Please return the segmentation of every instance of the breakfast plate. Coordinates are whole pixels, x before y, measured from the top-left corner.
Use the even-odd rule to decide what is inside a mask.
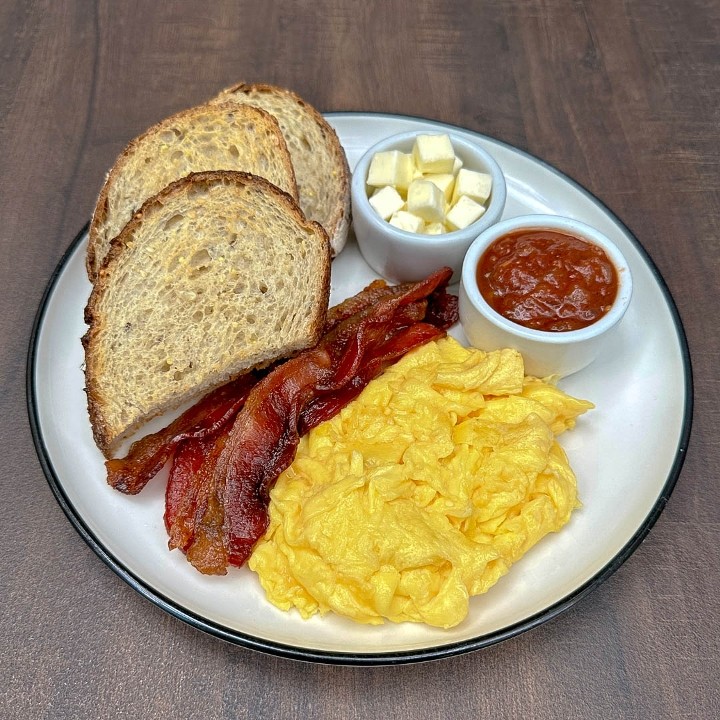
[[[688,347],[678,312],[663,280],[646,252],[624,224],[592,195],[546,163],[500,141],[455,127],[411,117],[360,113],[328,113],[346,151],[351,169],[366,149],[385,136],[412,130],[448,131],[481,145],[499,161],[508,182],[504,217],[545,212],[572,217],[600,229],[618,245],[630,265],[634,282],[634,298],[617,334],[590,367],[560,382],[562,389],[597,406],[560,440],[576,473],[582,505],[562,532],[546,537],[523,558],[490,591],[471,600],[469,617],[449,631],[412,623],[366,626],[332,615],[303,620],[296,613],[279,611],[266,600],[254,574],[246,568],[232,569],[225,578],[199,575],[178,551],[169,552],[163,520],[164,482],[159,475],[137,496],[125,496],[106,485],[103,458],[93,442],[85,401],[81,337],[84,333],[83,310],[91,288],[84,267],[87,227],[74,239],[50,281],[38,311],[28,357],[28,401],[31,426],[39,458],[53,492],[70,521],[98,556],[139,593],[181,621],[232,643],[289,658],[339,664],[392,664],[438,659],[482,648],[519,634],[553,618],[592,591],[633,553],[661,513],[677,480],[689,438],[692,414],[692,380]],[[352,238],[333,263],[331,285],[331,305],[356,292],[377,277],[365,263]],[[450,331],[462,341],[461,329]]]

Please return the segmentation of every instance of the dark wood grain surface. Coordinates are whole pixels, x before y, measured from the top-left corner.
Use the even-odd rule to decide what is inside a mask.
[[[201,2],[0,0],[0,417],[5,458],[0,483],[0,597],[0,716],[4,718],[411,718],[424,717],[631,718],[719,718],[720,524],[718,520],[720,460],[720,327],[718,322],[720,255],[720,3],[712,0],[570,0],[462,2]],[[646,541],[620,569],[588,597],[551,622],[489,649],[433,663],[385,668],[353,668],[306,664],[272,657],[221,642],[174,619],[136,593],[101,562],[66,520],[44,477],[30,434],[25,397],[26,356],[35,312],[52,273],[71,240],[88,219],[106,170],[127,141],[164,116],[197,103],[237,80],[264,81],[289,86],[320,109],[385,111],[434,118],[486,133],[544,158],[592,191],[630,227],[656,263],[677,304],[689,339],[695,382],[693,438],[676,489]]]

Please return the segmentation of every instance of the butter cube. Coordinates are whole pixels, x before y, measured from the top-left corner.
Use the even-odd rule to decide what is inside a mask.
[[[374,193],[369,199],[370,204],[382,219],[387,221],[394,213],[404,207],[405,202],[395,188],[391,186],[385,186]]]
[[[390,224],[402,230],[415,233],[421,232],[424,225],[422,218],[407,211],[399,210],[393,214],[389,221]]]
[[[480,218],[484,213],[486,209],[484,206],[476,202],[466,195],[460,197],[447,214],[446,221],[451,230],[463,229]]]
[[[456,156],[453,167],[452,174],[456,177],[459,172],[459,171],[463,166],[463,162],[460,158]]]
[[[488,174],[462,168],[458,174],[456,180],[451,203],[455,203],[462,196],[466,196],[483,205],[488,199],[490,195],[492,187],[492,177]]]
[[[443,194],[439,187],[430,181],[422,179],[416,179],[409,185],[407,196],[407,210],[412,213],[418,216],[427,222],[435,222],[444,220],[444,208],[445,202]]]
[[[435,184],[443,193],[446,203],[450,203],[451,201],[455,182],[455,178],[453,174],[448,173],[446,174],[430,174],[423,176],[425,180],[429,181]]]
[[[367,184],[373,187],[381,187],[390,185],[399,190],[406,190],[413,178],[414,170],[413,159],[410,154],[394,150],[376,153],[372,158],[368,173]]]
[[[413,150],[413,158],[418,169],[424,174],[431,173],[441,174],[446,173],[452,173],[455,161],[455,153],[448,134],[438,134],[436,135],[417,135]]]
[[[442,222],[433,222],[425,225],[423,229],[424,234],[434,235],[443,234],[446,232],[446,228]]]
[[[407,190],[410,184],[415,178],[416,169],[412,154],[410,153],[400,153],[399,166],[399,171],[395,185],[396,188],[402,193]]]

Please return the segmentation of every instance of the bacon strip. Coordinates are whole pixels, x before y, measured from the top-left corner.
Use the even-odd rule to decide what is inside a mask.
[[[194,557],[205,558],[206,563],[209,557],[214,563],[224,562],[224,557],[222,543],[222,537],[224,513],[222,499],[216,492],[217,488],[212,481],[215,466],[227,440],[227,434],[222,431],[213,443],[211,448],[194,477],[191,494],[186,497],[182,508],[183,514],[179,514],[171,527],[169,549],[177,547],[186,552],[189,560],[194,564]],[[198,533],[201,520],[203,522],[202,531]],[[199,441],[192,440],[193,445]],[[213,556],[219,551],[221,555]]]
[[[332,418],[360,394],[369,382],[411,349],[443,336],[442,329],[426,323],[418,323],[402,330],[385,343],[381,345],[367,358],[355,376],[342,389],[327,395],[321,395],[307,404],[300,415],[298,431],[301,437],[318,425]]]
[[[186,551],[194,538],[198,506],[203,497],[202,491],[211,457],[218,452],[224,439],[222,430],[209,436],[184,440],[179,445],[175,453],[170,471],[166,488],[164,521],[169,538],[168,545],[171,550],[177,548]]]
[[[365,310],[381,301],[407,294],[417,283],[406,283],[390,286],[383,280],[375,280],[360,292],[328,310],[324,333],[327,333],[342,321]],[[443,287],[436,291],[437,296],[432,303],[436,317],[427,321],[447,329],[457,320],[457,296],[447,294]]]
[[[420,282],[402,286],[349,317],[338,321],[317,346],[278,366],[252,389],[243,408],[237,415],[209,478],[205,508],[196,514],[195,534],[187,550],[188,560],[204,574],[225,574],[228,564],[242,566],[266,528],[270,488],[280,474],[293,460],[301,431],[337,411],[390,362],[414,347],[442,334],[452,320],[453,301],[446,301],[444,291],[452,272],[446,268]],[[439,323],[440,327],[419,321],[424,317]]]
[[[388,296],[392,289],[384,280],[375,280],[357,294],[346,299],[340,303],[330,308],[327,313],[324,331],[326,333],[333,329],[340,322],[368,307],[378,300]]]
[[[215,390],[182,414],[167,427],[155,433],[148,435],[133,443],[126,457],[106,461],[107,481],[115,489],[128,494],[137,494],[142,490],[150,479],[156,475],[183,440],[205,437],[216,432],[233,419],[244,403],[248,394],[257,381],[259,376],[255,373],[250,373]]]

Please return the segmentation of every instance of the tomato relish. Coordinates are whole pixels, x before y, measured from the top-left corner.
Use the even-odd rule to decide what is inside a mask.
[[[517,324],[536,330],[560,332],[576,330],[589,326],[607,313],[615,300],[618,290],[617,270],[602,248],[594,244],[565,233],[552,230],[537,229],[512,232],[494,241],[482,255],[477,267],[477,283],[482,296],[495,311]]]

